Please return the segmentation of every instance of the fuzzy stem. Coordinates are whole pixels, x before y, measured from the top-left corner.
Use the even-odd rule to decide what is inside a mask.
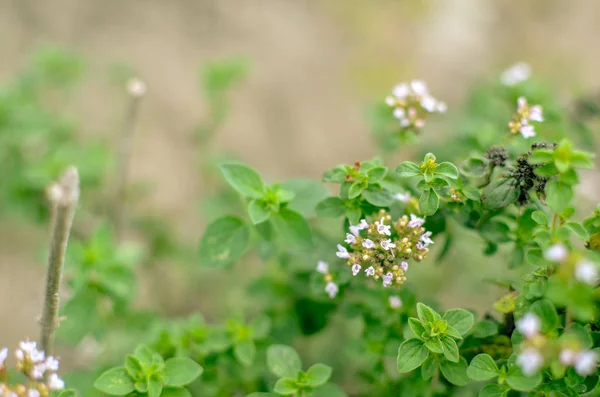
[[[48,262],[45,297],[42,315],[40,323],[41,327],[41,348],[48,356],[53,354],[54,335],[59,323],[58,317],[59,303],[59,293],[66,250],[75,212],[79,197],[79,177],[76,168],[72,167],[66,170],[59,180],[48,188],[48,197],[52,207],[51,235]]]
[[[144,83],[140,80],[136,79],[132,79],[128,88],[131,98],[126,116],[124,121],[116,167],[117,180],[116,184],[114,208],[114,226],[116,239],[120,239],[122,235],[125,215],[125,207],[126,192],[129,179],[129,173],[135,129],[135,125],[138,115],[139,105],[146,89]]]

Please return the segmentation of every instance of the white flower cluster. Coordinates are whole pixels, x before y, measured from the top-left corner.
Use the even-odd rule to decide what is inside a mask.
[[[10,386],[0,383],[0,396],[5,397],[18,397],[22,396],[33,397],[42,397],[47,396],[49,391],[54,390],[64,389],[64,381],[57,374],[59,367],[59,361],[51,356],[46,357],[45,353],[37,349],[37,342],[27,341],[19,342],[19,347],[15,350],[16,366],[17,370],[23,373],[28,379],[27,386],[19,384],[15,386]],[[8,348],[0,349],[0,375],[5,369],[5,361],[8,356]]]
[[[509,122],[509,126],[511,133],[515,134],[519,133],[526,139],[533,137],[536,135],[534,127],[530,122],[540,122],[544,121],[542,107],[539,105],[529,106],[526,99],[523,97],[519,97],[517,101],[517,111],[513,117],[513,121]]]
[[[598,357],[597,353],[591,350],[586,350],[580,351],[566,348],[561,350],[559,357],[561,364],[568,366],[572,366],[579,375],[586,376],[594,374],[596,371],[598,363]]]
[[[439,101],[432,96],[430,94],[425,83],[419,80],[414,80],[407,84],[403,83],[398,85],[393,89],[392,94],[385,99],[387,105],[394,108],[393,114],[395,118],[399,120],[400,126],[404,129],[412,128],[419,129],[425,125],[425,120],[428,115],[435,113],[444,113],[447,108],[445,103]]]
[[[574,278],[578,281],[594,287],[597,286],[600,280],[600,274],[596,264],[586,259],[582,259],[575,264],[574,269]],[[543,254],[545,259],[554,262],[560,263],[565,261],[569,256],[569,252],[567,246],[561,243],[557,243],[546,249]]]
[[[339,288],[337,284],[333,282],[333,278],[329,272],[329,265],[323,261],[319,261],[316,268],[317,272],[323,274],[326,284],[325,288],[325,292],[329,295],[329,297],[333,299],[339,292]]]
[[[521,62],[510,67],[503,72],[500,79],[502,84],[506,86],[514,86],[520,83],[529,79],[531,75],[531,68],[529,64]]]

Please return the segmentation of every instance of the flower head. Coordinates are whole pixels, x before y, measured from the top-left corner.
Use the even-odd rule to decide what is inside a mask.
[[[48,380],[48,386],[50,390],[54,390],[63,389],[65,385],[63,380],[55,373],[51,374]]]
[[[398,193],[394,194],[393,198],[404,203],[408,203],[410,200],[411,196],[409,192],[404,192],[406,193]]]
[[[389,272],[383,276],[382,279],[383,286],[386,287],[390,286],[392,283],[393,278],[393,274],[390,272]]]
[[[322,274],[327,274],[329,270],[328,268],[328,264],[326,262],[322,261],[318,261],[316,269],[317,271],[318,272]]]
[[[380,244],[383,249],[387,251],[391,249],[396,247],[396,244],[392,243],[393,242],[389,239],[385,240],[381,240],[380,243]]]
[[[347,233],[346,236],[345,242],[348,244],[352,244],[356,242],[356,238],[354,234]]]
[[[0,367],[1,369],[4,365],[4,363],[8,355],[8,349],[6,348],[4,348],[0,350]]]
[[[593,351],[589,350],[580,353],[576,355],[574,362],[574,367],[576,371],[579,375],[584,376],[590,375],[596,372],[598,362],[598,358],[597,354]]]
[[[543,254],[545,259],[555,262],[561,262],[567,258],[568,254],[568,249],[563,243],[558,243],[551,246],[545,250]]]
[[[577,352],[573,350],[566,348],[567,349],[562,349],[559,354],[559,359],[562,364],[566,366],[569,366],[573,364],[577,356]]]
[[[403,83],[395,86],[392,91],[392,95],[385,98],[385,103],[389,106],[394,108],[393,113],[394,117],[399,120],[400,127],[403,129],[411,128],[420,129],[425,125],[425,119],[430,115],[434,113],[442,113],[446,111],[446,104],[439,101],[430,94],[426,85],[423,81],[418,80],[414,80],[407,84]]]
[[[402,302],[399,296],[390,296],[388,299],[390,306],[393,309],[397,309],[401,307],[402,306]]]
[[[330,298],[334,298],[337,294],[339,292],[339,288],[336,283],[332,282],[329,282],[326,284],[325,291],[329,296]]]
[[[362,245],[363,247],[368,249],[373,248],[375,247],[375,243],[371,240],[369,239],[365,239],[362,243]]]
[[[360,271],[362,267],[358,264],[354,264],[352,267],[352,270],[353,276],[356,276]]]
[[[336,254],[339,258],[346,259],[350,258],[350,255],[346,248],[339,244],[337,245],[338,251]]]
[[[517,101],[517,112],[513,115],[513,119],[508,124],[511,133],[514,134],[520,133],[523,137],[527,139],[536,135],[534,127],[531,123],[532,121],[539,122],[543,122],[543,114],[542,107],[538,105],[531,106],[527,104],[527,100],[523,97],[519,97]]]
[[[375,270],[373,266],[371,266],[366,269],[365,268],[365,272],[367,276],[371,277],[375,275]]]
[[[430,237],[432,234],[433,233],[429,231],[424,233],[423,233],[420,238],[420,240],[423,244],[425,248],[426,247],[434,243],[433,240],[432,241]]]
[[[516,323],[516,329],[527,338],[531,338],[535,336],[540,332],[541,324],[539,317],[532,313],[527,313],[520,319]]]
[[[368,229],[369,225],[366,221],[365,219],[361,219],[358,226],[359,226],[360,230],[363,230]]]
[[[410,220],[408,224],[409,227],[413,228],[417,228],[423,226],[425,219],[424,218],[420,218],[413,214],[410,214]]]
[[[587,260],[582,260],[576,264],[575,269],[575,278],[579,281],[588,284],[592,286],[596,286],[598,282],[599,278],[598,270],[595,264]]]
[[[501,81],[503,85],[508,86],[514,86],[530,78],[531,74],[531,67],[527,63],[522,62],[515,64],[504,71],[501,76]]]
[[[527,376],[531,376],[536,374],[543,365],[544,363],[543,357],[537,349],[533,348],[526,348],[517,356],[516,363],[521,369],[523,373]]]
[[[390,232],[391,226],[387,225],[385,225],[383,216],[381,219],[377,224],[377,229],[378,233],[384,235],[391,236],[391,230]]]

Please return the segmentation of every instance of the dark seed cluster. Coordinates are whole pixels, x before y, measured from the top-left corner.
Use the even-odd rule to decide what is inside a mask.
[[[491,163],[497,166],[504,167],[508,158],[508,154],[506,150],[502,147],[497,146],[493,146],[488,149],[488,151],[485,156]]]
[[[529,190],[533,189],[538,195],[542,196],[544,193],[546,184],[549,178],[536,175],[534,169],[545,164],[530,164],[528,159],[532,152],[538,149],[546,149],[553,150],[558,145],[555,143],[540,142],[532,145],[530,151],[526,154],[517,158],[516,162],[516,166],[511,173],[511,177],[517,180],[520,191],[517,201],[517,205],[524,205],[528,203],[530,198]]]

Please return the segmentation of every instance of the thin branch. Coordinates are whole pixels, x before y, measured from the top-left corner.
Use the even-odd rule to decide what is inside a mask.
[[[41,347],[48,356],[53,354],[54,335],[59,323],[58,317],[59,303],[59,293],[67,245],[79,196],[79,176],[76,168],[70,167],[63,174],[58,181],[49,186],[47,193],[52,209],[51,234],[44,305],[41,320]]]

